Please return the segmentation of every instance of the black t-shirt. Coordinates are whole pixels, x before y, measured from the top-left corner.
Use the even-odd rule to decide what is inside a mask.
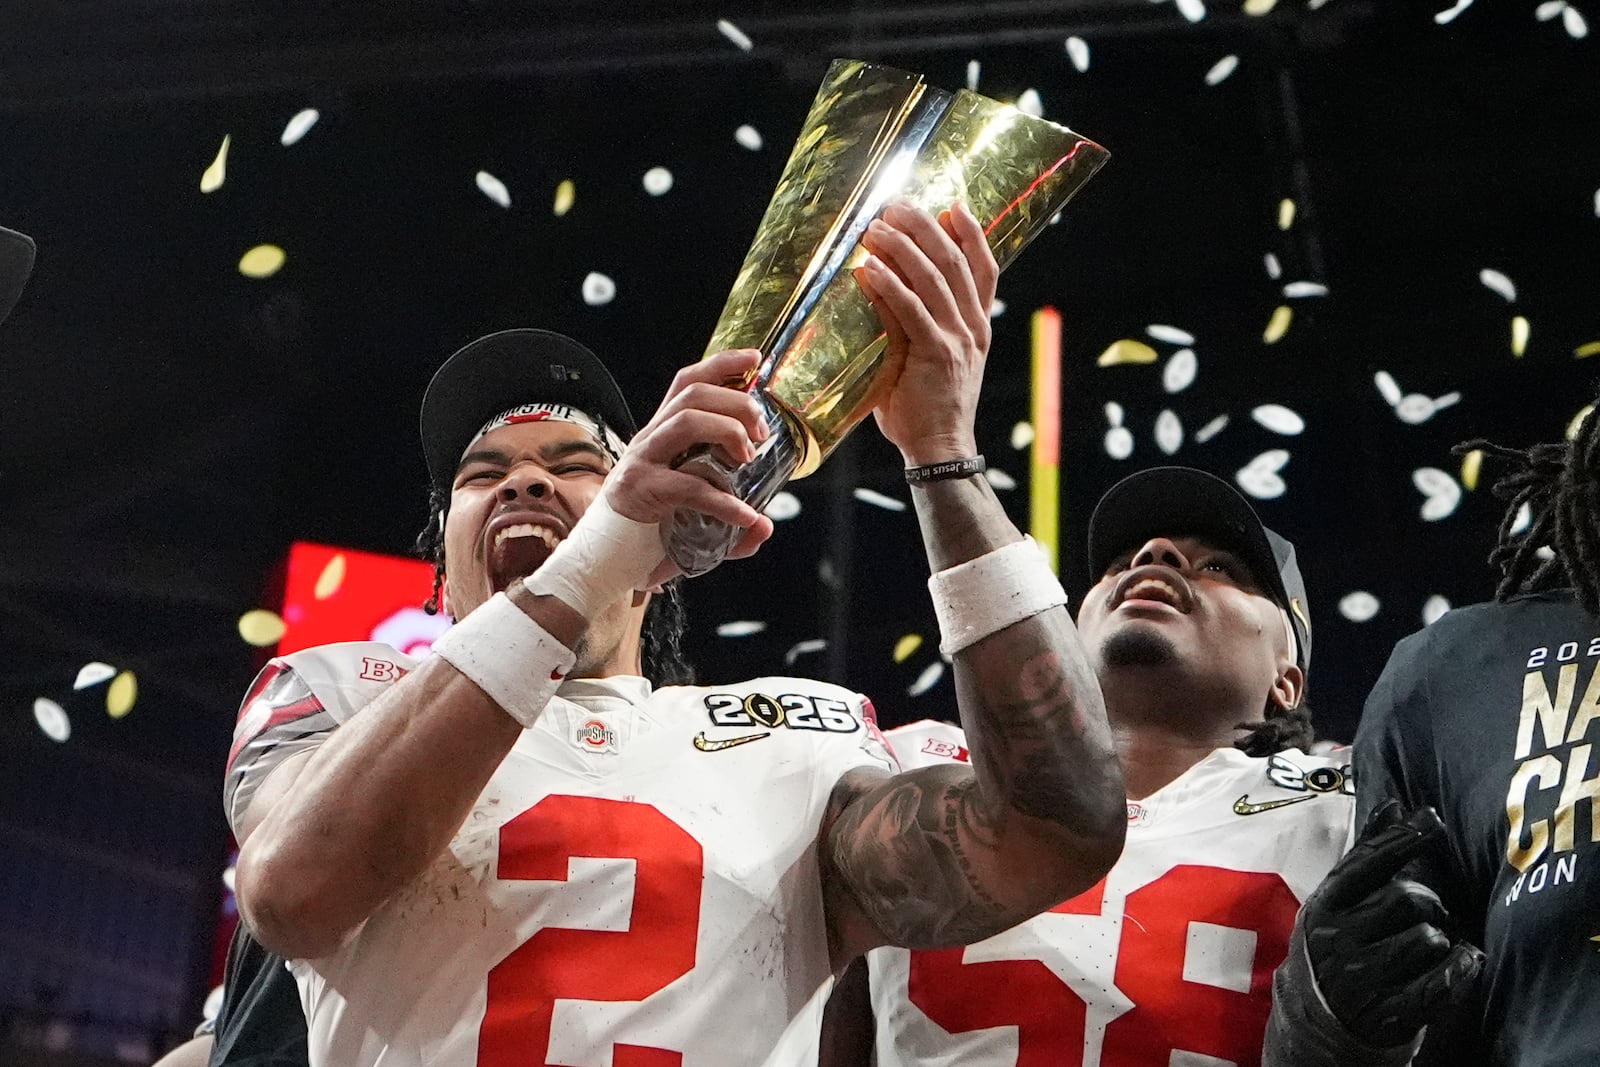
[[[1366,706],[1356,741],[1359,820],[1386,797],[1436,807],[1450,835],[1450,855],[1427,864],[1422,877],[1438,891],[1463,936],[1485,949],[1487,960],[1478,1002],[1449,1025],[1432,1027],[1419,1064],[1491,1063],[1524,1067],[1593,1067],[1600,1048],[1600,832],[1600,754],[1591,751],[1600,738],[1600,622],[1584,612],[1567,591],[1457,609],[1398,645]]]
[[[307,1026],[295,980],[286,968],[283,958],[270,953],[254,940],[241,923],[234,933],[225,966],[224,997],[218,1015],[209,1067],[308,1067]]]

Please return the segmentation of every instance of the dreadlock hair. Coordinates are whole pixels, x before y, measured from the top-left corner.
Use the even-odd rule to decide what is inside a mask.
[[[662,593],[653,596],[646,610],[641,637],[642,673],[656,686],[692,684],[695,680],[695,670],[688,660],[683,645],[687,616],[681,590],[682,578],[676,578],[664,584]],[[438,613],[441,607],[440,597],[445,574],[444,555],[444,525],[449,503],[449,493],[437,485],[430,489],[428,522],[417,538],[414,549],[421,558],[433,564],[434,576],[431,594],[422,609],[430,615]]]
[[[1566,588],[1573,589],[1581,606],[1591,615],[1600,615],[1600,419],[1592,416],[1583,419],[1572,441],[1539,443],[1525,450],[1514,450],[1479,438],[1457,445],[1452,451],[1457,455],[1478,449],[1513,464],[1513,469],[1492,486],[1493,496],[1508,502],[1489,561],[1502,575],[1494,597],[1502,601],[1515,596]],[[1525,533],[1512,533],[1522,507],[1529,508],[1530,523]],[[1539,553],[1547,545],[1554,555]]]
[[[1269,698],[1265,709],[1263,722],[1241,723],[1238,727],[1250,731],[1235,743],[1235,747],[1253,757],[1266,757],[1289,748],[1297,748],[1308,751],[1315,738],[1310,708],[1303,692],[1300,702],[1293,709],[1285,709]]]

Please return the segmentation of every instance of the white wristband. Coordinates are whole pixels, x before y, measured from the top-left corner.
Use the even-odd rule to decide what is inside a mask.
[[[499,593],[461,620],[432,645],[432,650],[472,681],[524,728],[533,726],[575,661],[575,654],[508,599],[504,593]]]
[[[565,540],[558,545],[547,561],[523,581],[530,593],[556,596],[583,617],[591,620],[607,607],[631,592],[649,588],[649,577],[665,557],[658,524],[637,522],[614,511],[603,494],[596,498]]]
[[[1054,607],[1064,605],[1069,601],[1043,552],[1030,536],[932,575],[928,583],[941,633],[940,651],[950,656],[995,632]]]

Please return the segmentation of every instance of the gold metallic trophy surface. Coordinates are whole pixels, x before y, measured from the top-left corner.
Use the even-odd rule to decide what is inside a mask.
[[[874,405],[873,388],[887,342],[879,316],[851,274],[868,255],[859,243],[868,225],[890,201],[902,198],[936,213],[963,200],[983,227],[1002,271],[1109,157],[1105,149],[1063,127],[965,90],[953,94],[928,86],[920,75],[852,60],[835,60],[826,73],[706,351],[754,347],[765,354],[751,386],[772,433],[751,461],[736,468],[703,450],[679,465],[727,489],[760,511],[789,480],[810,474]],[[699,513],[682,509],[662,533],[672,560],[691,577],[714,568],[737,542],[741,531]]]

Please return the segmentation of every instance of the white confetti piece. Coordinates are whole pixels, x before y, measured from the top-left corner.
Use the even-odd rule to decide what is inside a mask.
[[[765,514],[775,522],[791,520],[801,514],[802,508],[800,500],[792,493],[785,490],[776,493],[764,510]]]
[[[1229,415],[1224,414],[1216,417],[1205,424],[1194,436],[1195,442],[1201,444],[1206,443],[1228,426]]]
[[[1600,188],[1597,188],[1594,197],[1594,213],[1597,218],[1600,218]]]
[[[1249,467],[1274,473],[1278,473],[1286,466],[1290,459],[1290,454],[1287,450],[1279,449],[1274,449],[1261,453],[1250,462]]]
[[[1565,431],[1565,439],[1570,441],[1575,439],[1585,420],[1593,413],[1595,405],[1590,403],[1578,411],[1569,422]]]
[[[1440,595],[1433,595],[1428,598],[1422,609],[1422,619],[1425,626],[1431,625],[1451,609],[1451,604],[1446,598]]]
[[[1204,77],[1205,83],[1209,86],[1216,86],[1232,75],[1237,69],[1239,62],[1237,55],[1228,54],[1217,61],[1207,72]]]
[[[817,571],[818,579],[826,586],[833,589],[839,588],[840,584],[838,572],[831,558],[825,557],[819,563]]]
[[[768,627],[765,622],[753,620],[737,620],[719,624],[716,628],[717,636],[727,638],[737,638],[749,636],[763,632]]]
[[[285,147],[293,146],[303,139],[306,135],[319,120],[321,114],[315,109],[304,109],[295,114],[288,122],[280,136],[280,144]]]
[[[645,173],[642,180],[643,188],[652,196],[662,196],[672,189],[674,182],[674,177],[668,168],[658,166],[652,168]]]
[[[1415,425],[1427,421],[1436,413],[1436,407],[1432,399],[1421,394],[1413,393],[1405,395],[1395,407],[1395,412],[1399,420],[1409,425]]]
[[[1236,473],[1236,481],[1247,494],[1258,499],[1275,499],[1282,496],[1286,491],[1286,484],[1280,475],[1275,472],[1247,466]]]
[[[504,209],[509,209],[511,205],[511,197],[505,184],[492,174],[481,169],[475,176],[475,183],[480,192],[492,201]]]
[[[1561,14],[1564,27],[1569,36],[1575,39],[1584,39],[1588,33],[1588,24],[1580,11],[1569,4],[1562,10]]]
[[[225,135],[215,158],[203,173],[200,183],[201,192],[208,194],[222,187],[226,178],[226,166],[228,153],[231,142],[231,135]]]
[[[1277,256],[1272,253],[1266,253],[1264,257],[1264,266],[1269,279],[1276,281],[1281,277],[1282,271],[1280,263]]]
[[[110,665],[99,661],[93,661],[81,667],[72,686],[75,691],[82,690],[109,680],[116,676],[116,669]]]
[[[989,312],[989,317],[992,319],[1000,317],[1005,313],[1007,306],[1005,302],[997,298],[992,303]]]
[[[1547,0],[1536,8],[1535,15],[1539,21],[1548,21],[1559,15],[1567,6],[1566,0]]]
[[[1453,391],[1439,397],[1433,398],[1432,405],[1435,413],[1441,411],[1458,403],[1462,398],[1462,394],[1458,391]]]
[[[1197,373],[1197,358],[1192,349],[1184,348],[1173,354],[1164,366],[1162,379],[1164,390],[1170,394],[1175,394],[1188,388],[1195,380]]]
[[[599,306],[607,304],[615,297],[616,287],[612,278],[600,272],[590,272],[583,281],[581,291],[584,302],[590,306]]]
[[[1433,17],[1436,24],[1445,25],[1452,21],[1472,4],[1474,0],[1458,0],[1451,8],[1435,13]]]
[[[1308,0],[1307,6],[1309,10],[1318,10],[1328,2],[1328,0]]]
[[[1016,480],[1008,473],[1002,469],[990,467],[984,472],[984,476],[991,486],[998,491],[1007,491],[1014,490],[1017,486]]]
[[[226,889],[230,892],[236,892],[236,867],[230,866],[222,873],[222,881]]]
[[[1025,421],[1020,421],[1013,426],[1010,437],[1011,447],[1015,450],[1021,450],[1031,445],[1035,438],[1036,433],[1032,423]]]
[[[1380,370],[1374,374],[1374,381],[1378,390],[1386,402],[1392,407],[1397,405],[1401,402],[1403,394],[1398,384],[1390,373]]]
[[[1156,340],[1180,346],[1189,346],[1194,344],[1196,339],[1192,334],[1177,327],[1161,324],[1151,324],[1146,327],[1146,334]]]
[[[1480,270],[1479,279],[1482,284],[1499,295],[1509,303],[1515,302],[1517,295],[1515,286],[1505,274],[1497,270],[1487,268]]]
[[[819,638],[800,641],[786,651],[784,658],[786,666],[793,666],[800,656],[811,654],[825,650],[828,646],[827,640]]]
[[[1169,409],[1165,409],[1159,413],[1155,423],[1154,436],[1158,446],[1166,455],[1172,455],[1181,447],[1183,439],[1183,429],[1179,417]]]
[[[914,697],[922,695],[932,689],[944,676],[946,668],[942,661],[935,661],[922,671],[907,691],[908,695]]]
[[[42,732],[50,739],[59,743],[64,743],[70,738],[71,732],[70,720],[61,705],[47,698],[40,697],[34,701],[33,712],[36,723]]]
[[[1328,289],[1326,285],[1319,283],[1307,281],[1300,281],[1287,284],[1283,288],[1283,295],[1287,298],[1321,297],[1328,295]]]
[[[219,1014],[226,986],[218,985],[211,990],[204,1003],[201,1018],[206,1019],[215,1019]]]
[[[719,19],[716,24],[718,31],[728,40],[742,51],[748,52],[752,50],[753,44],[752,40],[732,22],[726,19]]]
[[[1104,448],[1108,455],[1115,460],[1125,460],[1132,454],[1134,447],[1134,439],[1130,430],[1122,426],[1116,426],[1107,431],[1104,440]]]
[[[1453,514],[1459,505],[1462,495],[1462,490],[1458,482],[1448,473],[1437,468],[1423,467],[1414,471],[1412,476],[1413,484],[1425,497],[1420,513],[1422,520],[1432,522],[1439,521]]]
[[[1123,407],[1117,402],[1107,402],[1104,408],[1105,416],[1109,425],[1113,427],[1123,426],[1125,419],[1125,413]]]
[[[966,86],[969,91],[977,91],[979,84],[981,69],[981,64],[979,60],[973,59],[968,61],[966,68]]]
[[[1177,8],[1184,18],[1191,23],[1197,23],[1206,17],[1206,9],[1202,0],[1176,0]]]
[[[1024,113],[1033,117],[1041,117],[1043,113],[1043,105],[1039,93],[1034,88],[1029,88],[1020,95],[1015,106]]]
[[[1520,507],[1513,521],[1510,533],[1518,534],[1527,530],[1531,524],[1532,516],[1530,503],[1524,502]]]
[[[1511,344],[1513,356],[1519,358],[1525,354],[1530,334],[1530,324],[1526,317],[1519,315],[1512,319],[1512,340]]]
[[[738,127],[735,133],[735,139],[738,144],[751,151],[759,151],[763,146],[763,140],[761,134],[752,126],[746,124]]]
[[[1251,411],[1252,418],[1263,427],[1273,432],[1289,436],[1297,435],[1304,431],[1305,425],[1303,418],[1297,413],[1283,405],[1273,404],[1265,404],[1257,407]]]
[[[1358,590],[1347,594],[1339,600],[1338,609],[1341,615],[1348,620],[1355,623],[1363,623],[1369,621],[1377,615],[1380,609],[1380,603],[1377,597],[1368,592]]]
[[[1065,49],[1075,69],[1080,73],[1085,73],[1090,67],[1090,49],[1088,44],[1082,37],[1072,36],[1065,40]]]
[[[859,487],[853,490],[853,495],[858,501],[890,511],[901,512],[906,511],[907,503],[865,487]]]

